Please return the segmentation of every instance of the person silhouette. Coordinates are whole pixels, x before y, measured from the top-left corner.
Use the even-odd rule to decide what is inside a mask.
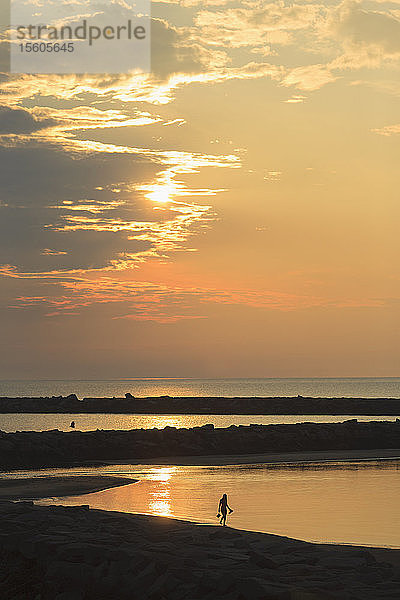
[[[217,518],[220,518],[220,523],[224,526],[226,525],[227,511],[228,509],[230,514],[234,511],[229,507],[227,499],[227,494],[224,493],[222,497],[219,501]]]
[[[72,421],[70,425],[71,428],[75,428],[75,421]]]

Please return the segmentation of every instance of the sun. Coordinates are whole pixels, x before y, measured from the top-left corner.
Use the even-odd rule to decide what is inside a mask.
[[[149,191],[146,196],[151,200],[158,203],[167,203],[171,201],[171,190],[168,185],[160,185],[156,184],[149,187]]]

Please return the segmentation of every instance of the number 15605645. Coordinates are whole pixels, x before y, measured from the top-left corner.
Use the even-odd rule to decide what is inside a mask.
[[[19,46],[21,53],[31,53],[29,52],[39,53],[37,52],[43,53],[74,52],[74,42],[57,43],[35,42],[26,42],[19,44]]]

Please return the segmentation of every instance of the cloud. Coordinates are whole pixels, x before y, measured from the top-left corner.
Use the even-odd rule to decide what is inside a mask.
[[[39,310],[45,316],[50,317],[80,314],[96,305],[107,305],[113,319],[126,319],[166,323],[186,319],[208,318],[208,305],[220,305],[243,306],[254,309],[266,310],[291,311],[315,307],[339,307],[343,308],[366,307],[379,307],[384,305],[384,301],[377,299],[338,299],[300,294],[292,294],[276,290],[245,291],[238,289],[222,290],[209,287],[186,287],[161,284],[147,281],[119,279],[117,274],[113,275],[89,276],[79,272],[68,277],[62,274],[43,274],[39,276],[31,273],[17,273],[11,269],[3,268],[0,274],[15,281],[28,280],[36,285],[35,295],[20,295],[8,307],[18,310]]]
[[[138,266],[147,261],[165,262],[177,253],[196,250],[196,235],[213,224],[218,217],[212,205],[212,197],[223,192],[195,176],[204,169],[233,169],[241,167],[237,155],[165,150],[157,152],[153,141],[163,126],[178,128],[186,116],[166,107],[185,86],[212,86],[229,82],[268,79],[280,85],[306,91],[315,91],[340,78],[336,71],[380,63],[382,57],[397,56],[397,15],[368,10],[353,2],[344,2],[339,7],[308,3],[297,3],[245,1],[239,4],[222,0],[185,0],[185,26],[173,24],[160,16],[153,18],[153,73],[134,72],[120,75],[0,75],[1,100],[0,117],[0,177],[3,185],[0,206],[0,268],[5,281],[19,284],[17,300],[12,305],[25,310],[38,310],[48,314],[76,314],[95,304],[111,303],[114,318],[167,321],[188,318],[204,318],[206,304],[236,304],[255,308],[285,310],[336,305],[333,299],[285,294],[278,291],[249,292],[234,290],[224,292],[208,287],[176,287],[135,280]],[[374,130],[384,136],[399,132],[397,124]],[[265,181],[279,182],[281,171],[265,171]],[[186,130],[176,130],[175,147],[183,147]],[[294,90],[287,103],[301,103],[306,96]],[[261,59],[261,55],[274,55],[270,62]],[[143,131],[141,145],[137,140],[137,131]]]
[[[20,108],[12,108],[5,106],[0,106],[0,134],[17,133],[30,133],[55,126],[56,123],[53,119],[40,116],[36,116],[28,110]]]
[[[301,95],[293,95],[293,96],[283,101],[284,103],[293,104],[303,103],[306,98],[305,96]]]
[[[166,80],[171,74],[182,73],[193,74],[202,72],[213,67],[225,66],[229,61],[228,56],[222,52],[210,51],[205,45],[193,40],[188,27],[176,28],[163,19],[153,19],[151,32],[152,38],[152,75]]]
[[[225,6],[229,4],[232,4],[236,2],[236,0],[157,0],[157,4],[173,4],[178,5],[181,7],[189,8],[198,7],[204,8],[205,6],[216,7]]]
[[[327,30],[333,39],[337,39],[342,44],[342,51],[330,64],[331,69],[350,70],[355,70],[363,68],[380,68],[384,65],[396,65],[400,56],[400,21],[393,11],[385,11],[367,10],[361,3],[354,0],[345,0],[332,11],[327,24]]]
[[[161,117],[153,116],[149,113],[137,112],[133,118],[116,110],[101,110],[85,105],[68,109],[61,109],[45,107],[34,107],[30,109],[7,106],[0,106],[0,134],[31,134],[46,129],[48,137],[54,136],[55,133],[60,134],[77,130],[97,129],[127,127],[147,125],[162,121]]]
[[[392,14],[386,12],[366,10],[361,3],[351,0],[345,0],[338,8],[335,14],[334,22],[336,31],[345,41],[355,46],[375,46],[388,55],[400,53],[400,20]]]
[[[196,84],[210,85],[233,80],[255,79],[264,78],[279,79],[283,69],[270,63],[250,61],[240,66],[230,67],[218,65],[204,68],[195,72],[179,72],[172,74],[168,78],[160,79],[148,74],[138,73],[115,75],[92,75],[82,76],[73,74],[69,75],[32,75],[10,76],[4,75],[3,82],[0,81],[1,99],[2,105],[14,107],[33,98],[40,99],[42,103],[50,104],[54,98],[62,102],[75,102],[88,105],[93,101],[112,102],[123,102],[129,104],[140,103],[144,102],[155,105],[162,105],[173,101],[175,91],[187,85]]]
[[[320,5],[308,4],[294,4],[287,6],[281,1],[267,4],[260,2],[253,2],[244,7],[227,9],[223,11],[200,11],[195,17],[195,27],[201,29],[198,33],[198,38],[208,45],[238,48],[256,46],[262,46],[265,50],[265,45],[270,43],[279,44],[286,44],[292,41],[291,32],[297,31],[311,27],[319,17]]]
[[[386,136],[390,136],[400,134],[400,124],[393,124],[395,125],[390,125],[379,128],[372,129],[371,131],[380,135]]]
[[[287,87],[292,86],[298,89],[306,91],[312,91],[317,90],[329,83],[336,81],[339,78],[333,74],[324,64],[316,64],[302,67],[298,67],[291,70],[289,72],[282,80],[282,85]]]
[[[0,249],[1,263],[14,265],[21,271],[38,271],[112,268],[121,269],[175,251],[187,249],[190,237],[214,219],[209,205],[194,200],[216,194],[220,190],[188,188],[180,179],[182,174],[197,173],[204,167],[235,168],[240,164],[235,156],[218,156],[195,153],[150,150],[68,138],[64,127],[75,129],[78,122],[87,124],[88,114],[94,117],[89,126],[113,122],[121,117],[112,110],[100,115],[83,107],[81,111],[73,110],[70,116],[62,114],[52,121],[52,129],[37,132],[32,136],[21,134],[0,135],[0,177],[2,181],[2,201],[0,205]],[[22,118],[13,129],[22,129],[21,124],[32,123],[28,111],[22,111]]]

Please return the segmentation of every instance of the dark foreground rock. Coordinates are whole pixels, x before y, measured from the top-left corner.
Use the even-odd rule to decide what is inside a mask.
[[[179,456],[227,455],[338,450],[400,449],[400,421],[390,422],[360,422],[351,420],[341,423],[309,423],[270,425],[231,426],[222,430],[211,425],[188,429],[168,427],[161,429],[120,430],[83,432],[76,431],[64,432],[59,431],[0,433],[0,470],[9,470],[23,468],[37,468],[117,461],[124,461]]]
[[[9,398],[5,397],[0,398],[0,413],[67,413],[72,414],[83,413],[146,414],[226,414],[271,415],[275,414],[314,415],[400,415],[400,399],[392,398],[338,398],[290,397],[252,397],[248,398],[240,397],[172,397],[168,396],[136,398],[127,392],[124,398],[85,398],[80,401],[74,393],[67,396]]]
[[[387,561],[377,560],[368,549],[312,544],[272,535],[255,533],[164,518],[90,510],[86,507],[43,507],[25,503],[0,503],[0,597],[9,600],[219,600],[397,600],[400,596],[400,570],[390,558],[399,551],[387,551]]]

